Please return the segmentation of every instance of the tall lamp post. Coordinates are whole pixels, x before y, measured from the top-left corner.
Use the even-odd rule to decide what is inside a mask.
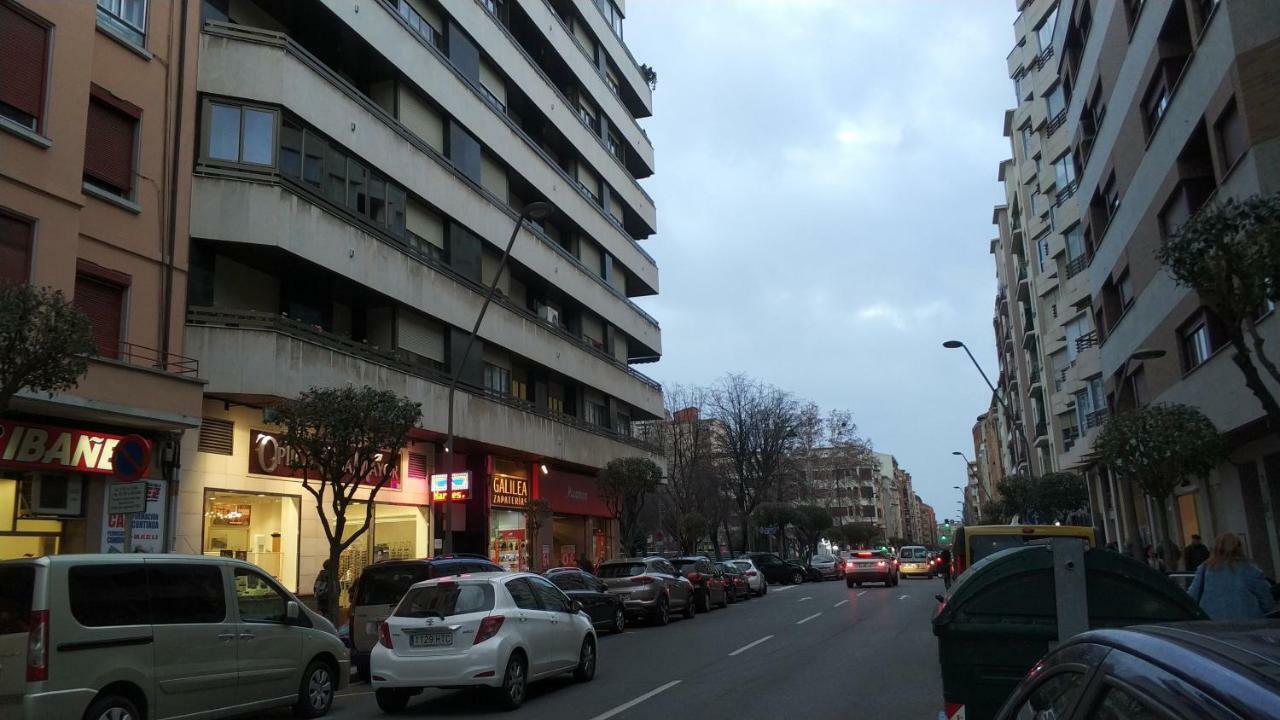
[[[554,208],[546,202],[534,202],[525,205],[516,221],[477,316],[472,330],[453,370],[447,392],[447,436],[445,446],[446,466],[443,551],[447,555],[453,553],[452,503],[453,497],[453,476],[456,469],[454,446],[454,411],[456,390],[464,367],[488,308],[493,298],[519,232],[526,220],[538,221],[548,217]]]
[[[943,347],[949,349],[963,349],[990,389],[996,399],[1011,417],[1015,415],[1006,401],[997,390],[976,360],[969,349],[961,340],[948,340],[943,343]],[[1031,445],[1025,433],[1025,424],[1019,418],[1018,425],[1018,433],[1024,447],[1028,476],[1034,476],[1032,461]]]
[[[964,462],[966,466],[966,486],[962,488],[956,485],[956,489],[961,489],[964,495],[966,506],[963,518],[963,523],[968,524],[971,516],[975,518],[977,522],[981,523],[980,510],[976,502],[971,502],[971,493],[968,488],[973,484],[976,479],[973,471],[975,463],[971,463],[963,452],[959,451],[953,451],[952,454],[961,458]]]

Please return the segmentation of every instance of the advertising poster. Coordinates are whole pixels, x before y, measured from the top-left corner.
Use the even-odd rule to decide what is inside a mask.
[[[167,494],[165,481],[147,479],[147,500],[146,511],[132,515],[131,532],[129,552],[164,553],[165,526],[166,518],[165,506]],[[126,515],[107,513],[104,504],[104,526],[102,552],[111,553],[125,553],[125,532],[129,524]]]

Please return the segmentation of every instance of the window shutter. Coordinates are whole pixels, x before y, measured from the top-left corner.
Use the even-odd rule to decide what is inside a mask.
[[[83,274],[78,274],[76,278],[74,304],[79,309],[84,312],[91,322],[94,345],[98,356],[114,359],[118,358],[121,335],[121,322],[124,288]]]
[[[411,479],[426,479],[428,476],[428,469],[427,456],[422,454],[414,453],[408,453],[408,477]]]
[[[233,436],[234,422],[221,419],[204,417],[199,432],[198,451],[215,454],[226,455],[233,455]]]
[[[30,263],[32,223],[19,218],[0,213],[0,284],[11,283],[27,283]]]
[[[116,104],[105,101],[96,93],[90,98],[86,136],[84,171],[86,175],[126,195],[130,194],[132,187],[136,115],[129,114]]]
[[[4,69],[0,74],[0,101],[13,107],[23,113],[37,118],[37,130],[41,114],[46,73],[47,43],[47,29],[5,4],[0,4],[0,68]]]

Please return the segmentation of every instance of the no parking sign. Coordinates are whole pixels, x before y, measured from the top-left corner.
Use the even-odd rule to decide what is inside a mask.
[[[121,439],[114,449],[112,456],[112,461],[114,472],[117,478],[126,482],[140,479],[149,471],[152,457],[151,444],[144,438],[135,434],[130,434]]]

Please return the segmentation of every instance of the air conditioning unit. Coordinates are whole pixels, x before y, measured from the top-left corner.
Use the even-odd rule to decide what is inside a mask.
[[[560,325],[560,320],[559,311],[552,307],[544,305],[540,309],[540,316],[546,321],[554,325]]]
[[[79,476],[49,475],[35,473],[30,476],[30,495],[28,499],[28,509],[34,515],[79,516],[82,512],[82,501],[83,481]]]

